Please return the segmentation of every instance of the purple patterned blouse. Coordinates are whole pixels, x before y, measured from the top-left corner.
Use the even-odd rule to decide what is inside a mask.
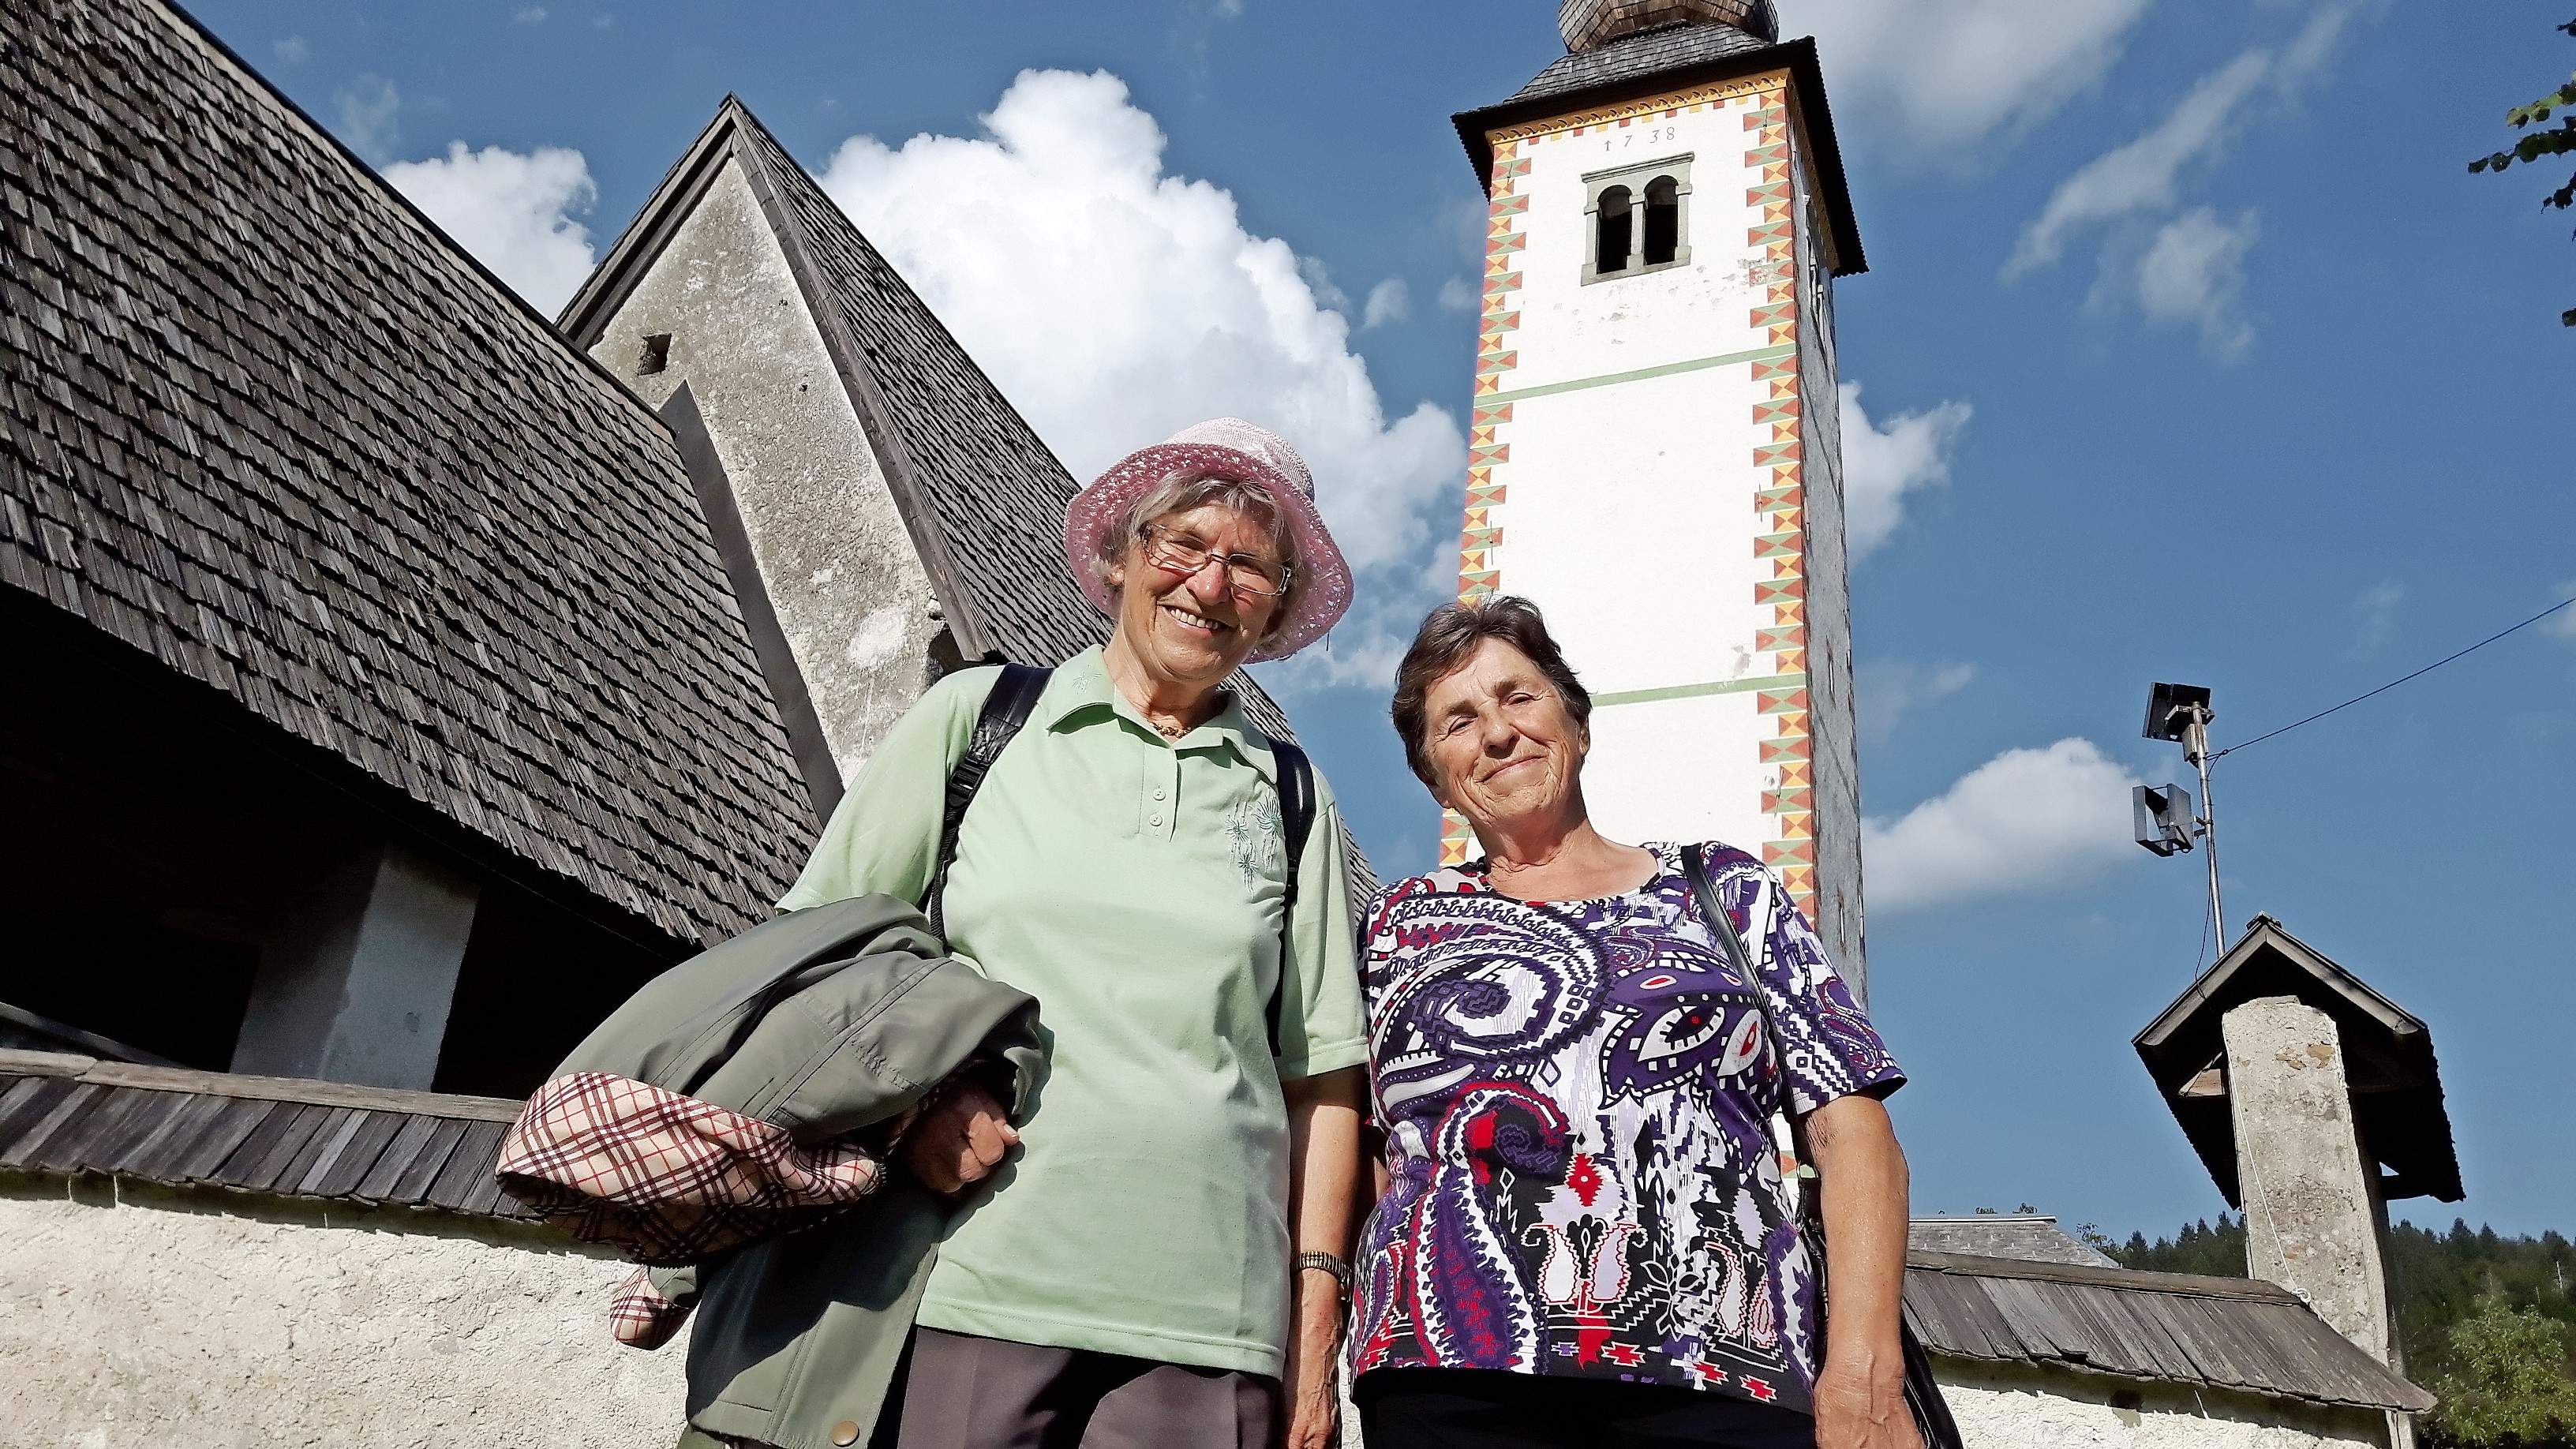
[[[1374,1119],[1385,1132],[1391,1185],[1362,1232],[1350,1368],[1464,1367],[1697,1387],[1806,1410],[1817,1359],[1815,1273],[1797,1234],[1768,1122],[1782,1090],[1800,1115],[1848,1093],[1892,1091],[1903,1075],[1775,879],[1745,852],[1715,844],[1699,848],[1769,997],[1788,1058],[1784,1081],[1753,998],[1701,921],[1676,845],[1652,846],[1663,868],[1638,890],[1591,901],[1529,903],[1498,894],[1477,865],[1407,879],[1378,900],[1366,921],[1363,969],[1371,1034]]]

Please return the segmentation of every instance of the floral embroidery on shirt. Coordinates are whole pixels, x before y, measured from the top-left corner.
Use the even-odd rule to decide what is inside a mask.
[[[1266,880],[1284,879],[1286,871],[1284,825],[1276,792],[1266,786],[1240,798],[1228,812],[1225,825],[1235,861],[1247,882],[1257,884]]]

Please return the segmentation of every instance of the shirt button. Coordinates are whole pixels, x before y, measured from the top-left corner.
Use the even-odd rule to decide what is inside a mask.
[[[1150,817],[1149,822],[1151,826],[1159,828],[1164,825],[1164,819],[1163,815],[1156,813]]]
[[[1156,787],[1152,793],[1152,798],[1158,802],[1163,801],[1166,797],[1166,789],[1163,787]]]
[[[838,1446],[849,1446],[855,1444],[860,1435],[859,1426],[853,1421],[845,1420],[837,1423],[831,1428],[831,1442]]]

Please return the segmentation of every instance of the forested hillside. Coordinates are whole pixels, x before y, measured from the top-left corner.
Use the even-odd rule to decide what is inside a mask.
[[[2430,1427],[2430,1443],[2472,1449],[2576,1449],[2576,1299],[2569,1290],[2576,1275],[2576,1246],[2555,1230],[2536,1238],[2508,1237],[2458,1221],[2441,1233],[2403,1222],[2392,1225],[2389,1268],[2409,1377],[2442,1395],[2445,1401]],[[2242,1218],[2221,1214],[2216,1223],[2196,1222],[2154,1242],[2135,1232],[2124,1245],[2092,1233],[2096,1245],[2124,1266],[2147,1270],[2246,1277],[2246,1233]]]

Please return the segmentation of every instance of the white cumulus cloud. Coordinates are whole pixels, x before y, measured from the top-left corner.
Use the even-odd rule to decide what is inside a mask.
[[[1798,0],[1784,7],[1783,32],[1813,31],[1838,110],[1870,129],[1889,132],[1906,149],[1967,157],[1969,145],[1999,131],[2020,130],[2044,120],[2105,73],[2153,0]]]
[[[494,145],[475,152],[456,140],[443,157],[387,165],[383,176],[467,250],[540,311],[553,315],[594,268],[595,256],[586,227],[573,216],[591,207],[597,191],[580,151],[550,146],[519,154]]]
[[[1867,661],[1858,666],[1855,693],[1861,739],[1864,744],[1880,744],[1892,738],[1900,720],[1919,706],[1933,703],[1960,692],[1976,679],[1978,668],[1973,662],[1922,663],[1909,661]]]
[[[2177,203],[2180,178],[2186,167],[2213,154],[2231,134],[2239,110],[2272,69],[2272,56],[2264,49],[2247,50],[2194,87],[2159,126],[2086,164],[2060,184],[2040,213],[2023,232],[2005,269],[2007,277],[2058,261],[2070,236],[2084,227],[2136,214],[2167,211]]]
[[[1410,295],[1407,283],[1401,278],[1391,278],[1382,281],[1371,289],[1364,304],[1362,328],[1366,330],[1408,319],[1410,315]]]
[[[2130,792],[2137,778],[2083,738],[2067,738],[2042,749],[2009,750],[1959,779],[1949,790],[1892,820],[1869,820],[1864,823],[1864,856],[1868,877],[1868,905],[1875,914],[1899,913],[2074,884],[2093,878],[2137,850],[2131,838]]]
[[[2252,46],[2200,80],[2155,127],[2086,163],[2064,180],[2020,234],[2002,272],[2007,279],[2056,264],[2080,236],[2103,230],[2102,279],[2093,301],[2134,299],[2150,323],[2197,326],[2207,351],[2220,361],[2237,361],[2251,345],[2255,332],[2243,305],[2244,261],[2257,235],[2257,214],[2250,208],[2227,220],[2209,206],[2185,206],[2192,177],[2212,169],[2260,105],[2286,106],[2323,70],[2358,15],[2383,8],[2386,0],[2326,0],[2313,6],[2298,31],[2276,46]]]
[[[1443,283],[1438,295],[1439,305],[1445,310],[1463,313],[1477,311],[1481,301],[1481,294],[1478,288],[1464,276],[1452,276]]]
[[[1848,553],[1855,562],[1887,541],[1903,520],[1909,493],[1948,482],[1953,448],[1974,413],[1970,404],[1952,400],[1925,410],[1890,417],[1883,425],[1873,422],[1860,402],[1861,383],[1846,380],[1839,389]]]
[[[2549,636],[2576,643],[2576,606],[2570,606],[2546,617],[2538,627]],[[2571,579],[2558,587],[2554,595],[2560,599],[2576,598],[2576,579]]]
[[[2409,593],[2403,584],[2390,579],[2366,591],[2354,601],[2353,610],[2359,622],[2353,651],[2358,655],[2374,653],[2387,642],[2395,623],[2398,609]]]
[[[2145,318],[2161,325],[2197,325],[2208,352],[2221,361],[2237,361],[2251,346],[2254,334],[2243,300],[2245,259],[2259,233],[2259,216],[2250,208],[2231,221],[2220,218],[2213,209],[2200,206],[2162,226],[2138,262],[2138,299]]]
[[[1465,460],[1464,436],[1453,415],[1426,402],[1392,417],[1350,342],[1350,326],[1321,267],[1305,266],[1288,241],[1249,233],[1227,189],[1165,169],[1165,135],[1113,74],[1031,70],[1019,74],[972,137],[917,135],[895,147],[861,134],[835,151],[821,178],[825,189],[896,266],[1079,478],[1194,421],[1230,413],[1270,426],[1300,447],[1316,476],[1320,504],[1354,567],[1377,574],[1362,595],[1420,594],[1429,549],[1453,527]],[[1361,642],[1336,635],[1337,653]]]
[[[373,162],[389,154],[398,136],[399,94],[393,82],[379,75],[362,74],[335,92],[334,101],[339,123],[335,133],[353,151]]]

